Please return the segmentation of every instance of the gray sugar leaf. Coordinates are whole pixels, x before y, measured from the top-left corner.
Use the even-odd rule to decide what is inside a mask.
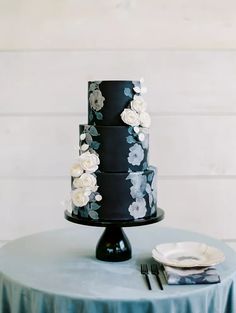
[[[86,139],[85,139],[87,144],[90,145],[91,145],[92,141],[93,141],[92,136],[88,133],[86,133]]]
[[[97,212],[92,210],[88,212],[88,214],[92,219],[97,220],[99,217]]]
[[[136,142],[133,136],[132,137],[131,135],[127,137],[127,141],[130,145],[131,144]]]
[[[91,135],[92,136],[98,136],[99,134],[95,126],[91,126],[89,130],[89,132]]]
[[[124,93],[128,98],[129,96],[132,100],[133,96],[131,92],[131,89],[126,87],[124,90]]]
[[[96,203],[97,202],[92,202],[90,206],[91,210],[97,210],[102,206]]]
[[[96,117],[98,120],[102,120],[103,118],[103,114],[100,112],[95,112]]]

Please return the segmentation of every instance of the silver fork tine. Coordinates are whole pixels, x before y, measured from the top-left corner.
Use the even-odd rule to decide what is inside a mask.
[[[147,285],[149,290],[152,290],[151,285],[148,274],[149,272],[148,273],[148,268],[147,264],[141,264],[141,274],[143,274],[146,280]]]

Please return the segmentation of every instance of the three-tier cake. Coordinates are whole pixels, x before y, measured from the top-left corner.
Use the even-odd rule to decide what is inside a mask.
[[[150,115],[146,111],[146,104],[143,98],[146,88],[142,86],[142,81],[88,81],[88,124],[80,126],[80,155],[71,170],[71,178],[72,190],[71,194],[72,206],[72,214],[81,219],[103,221],[126,221],[140,219],[146,219],[156,215],[156,169],[148,164]]]

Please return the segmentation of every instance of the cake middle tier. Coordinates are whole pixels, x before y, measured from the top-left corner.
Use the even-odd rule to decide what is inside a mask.
[[[147,169],[148,165],[149,136],[148,129],[135,127],[121,126],[102,126],[84,125],[80,125],[80,149],[82,152],[92,148],[97,153],[100,159],[99,170],[103,172],[115,172],[142,171]]]

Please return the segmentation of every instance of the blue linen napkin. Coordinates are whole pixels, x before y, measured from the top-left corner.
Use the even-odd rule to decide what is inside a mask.
[[[177,285],[198,284],[210,284],[219,283],[220,281],[220,277],[215,267],[192,268],[177,268],[164,265],[164,274],[169,285]]]

